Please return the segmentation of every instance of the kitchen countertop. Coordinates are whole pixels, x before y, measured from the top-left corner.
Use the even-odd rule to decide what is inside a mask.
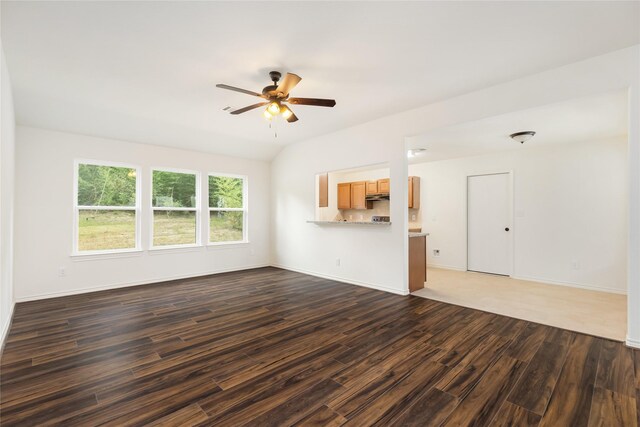
[[[416,237],[424,237],[429,236],[429,233],[425,233],[410,232],[408,233],[409,237],[409,238]]]
[[[308,220],[307,223],[312,223],[320,225],[325,224],[331,224],[354,225],[367,225],[382,226],[386,226],[391,225],[391,222],[383,222],[361,221],[342,221],[320,220]]]

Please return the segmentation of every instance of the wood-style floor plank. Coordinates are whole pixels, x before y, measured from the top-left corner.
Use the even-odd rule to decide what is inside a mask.
[[[503,403],[503,404],[491,422],[493,426],[500,427],[533,427],[538,426],[541,416],[525,409],[517,405],[511,403],[507,401]]]
[[[543,415],[545,412],[550,398],[555,389],[555,385],[563,367],[568,349],[567,347],[547,342],[543,342],[534,356],[528,365],[523,375],[512,391],[508,400],[513,403],[536,414]]]
[[[264,268],[17,304],[0,365],[0,423],[4,426],[60,425],[251,426],[285,425],[308,426],[460,426],[638,426],[640,399],[640,353],[616,342],[416,297],[404,297],[275,268]]]
[[[578,427],[588,425],[590,412],[594,394],[594,388],[601,345],[603,340],[589,336],[577,334],[570,347],[560,376],[557,382],[546,411],[539,426],[553,426],[564,425]]]

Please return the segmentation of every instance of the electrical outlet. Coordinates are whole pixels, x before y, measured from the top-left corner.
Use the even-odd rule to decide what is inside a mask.
[[[411,217],[412,221],[415,221],[416,219],[416,215],[414,214],[413,213]]]
[[[572,261],[572,266],[573,270],[579,270],[580,268],[580,263],[581,262],[573,260],[575,261]]]
[[[341,263],[341,262],[340,258],[336,258],[336,266],[339,267],[340,267]]]
[[[66,268],[63,266],[62,265],[59,269],[58,274],[59,277],[65,277],[66,275]]]
[[[440,250],[438,249],[434,249],[433,251],[433,255],[437,257],[441,256],[440,255]]]

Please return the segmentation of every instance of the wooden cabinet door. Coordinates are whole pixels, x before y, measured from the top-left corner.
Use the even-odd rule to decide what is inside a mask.
[[[377,181],[368,181],[366,185],[366,193],[367,195],[378,194],[378,185]]]
[[[383,194],[389,194],[389,178],[384,178],[386,179],[379,179],[378,182],[378,193]]]
[[[337,190],[338,196],[338,209],[351,209],[351,183],[342,183],[337,185],[338,191]]]
[[[366,194],[367,181],[362,181],[360,182],[355,182],[351,183],[351,209],[367,209]]]
[[[318,175],[318,184],[319,185],[318,192],[319,196],[318,199],[318,207],[328,207],[328,173]]]
[[[426,239],[425,235],[420,237],[409,237],[409,290],[412,292],[424,288],[424,284],[427,279],[426,250]]]
[[[408,208],[419,209],[420,205],[420,177],[413,176],[408,178]]]

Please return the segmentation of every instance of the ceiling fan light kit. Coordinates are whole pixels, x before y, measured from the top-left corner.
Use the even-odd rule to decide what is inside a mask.
[[[241,114],[259,107],[266,106],[263,115],[269,121],[280,114],[287,122],[291,123],[299,120],[293,112],[285,103],[301,105],[332,107],[337,103],[332,99],[304,98],[289,98],[289,93],[302,79],[295,74],[287,73],[282,81],[278,84],[282,75],[279,71],[271,71],[269,75],[273,83],[263,88],[261,93],[259,93],[223,84],[217,84],[216,87],[247,94],[265,99],[265,101],[261,102],[242,108],[230,111],[230,114],[235,115]],[[229,110],[228,106],[224,111]]]

